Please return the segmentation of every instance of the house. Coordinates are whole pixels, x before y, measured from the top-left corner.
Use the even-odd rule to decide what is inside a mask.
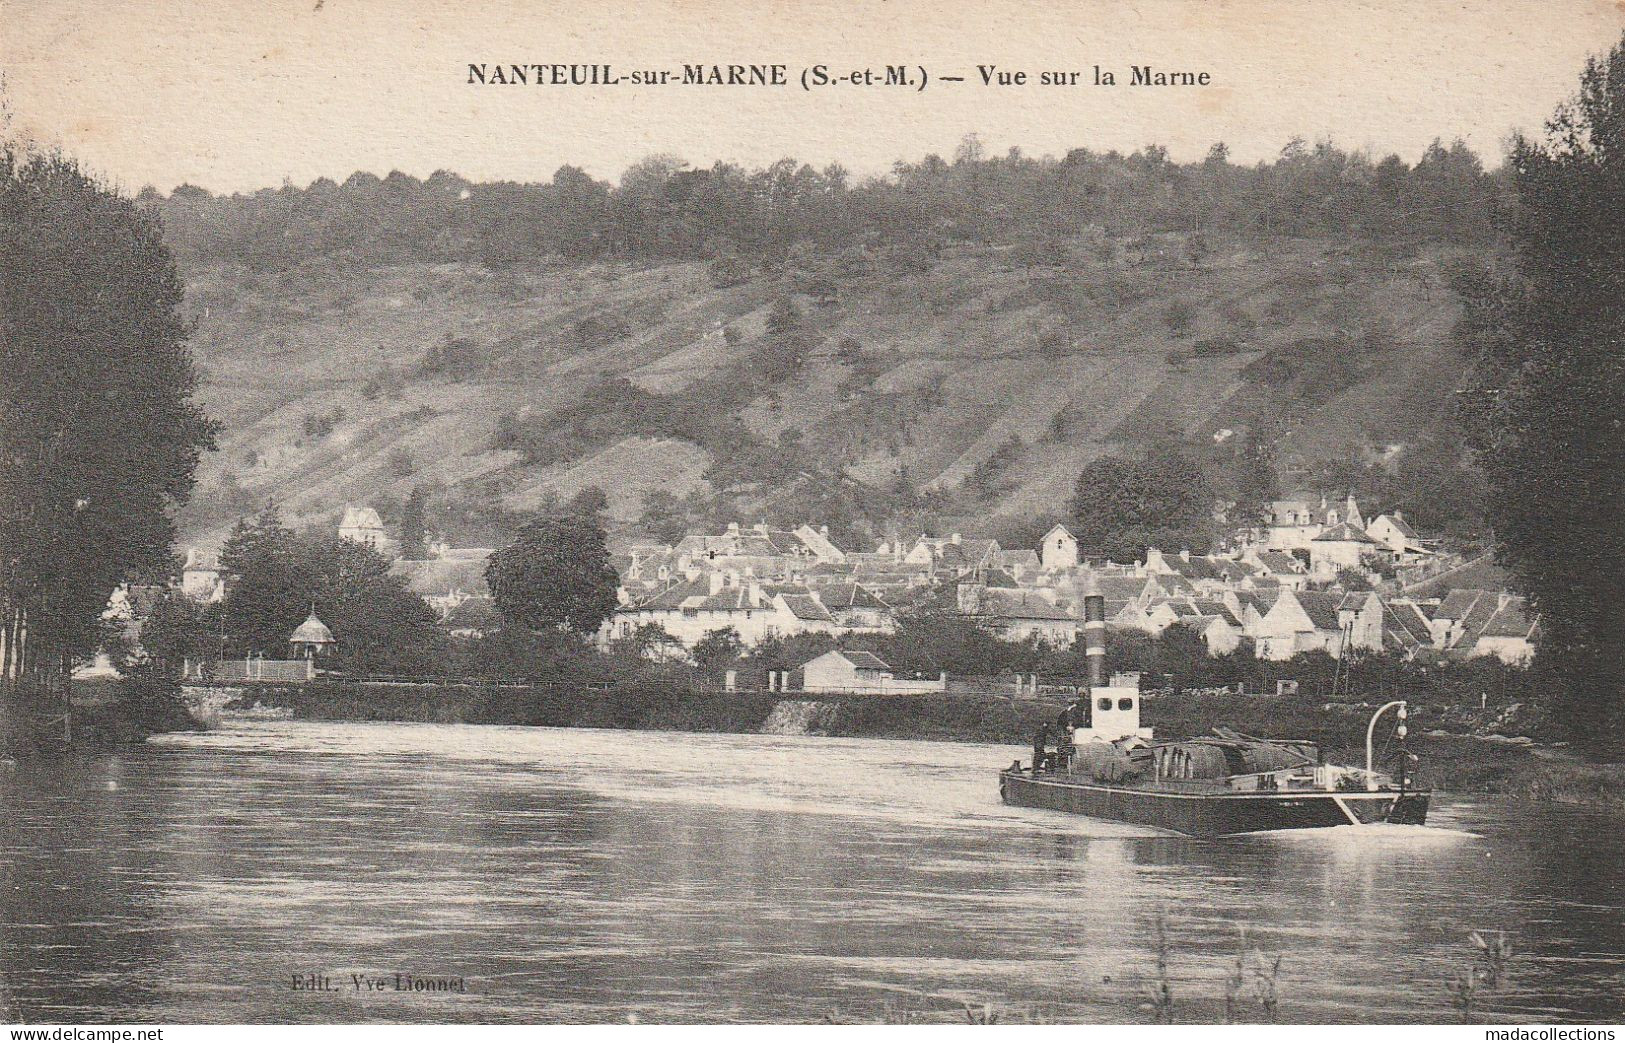
[[[810,588],[837,625],[843,632],[890,632],[895,629],[895,616],[889,605],[878,595],[859,582],[842,582],[810,584]]]
[[[840,563],[847,556],[829,540],[827,527],[815,529],[805,524],[794,530],[774,529],[764,523],[744,527],[735,522],[728,525],[725,532],[718,534],[689,533],[672,548],[679,569],[705,571],[715,568],[741,572],[749,566],[758,577],[774,575],[786,578],[798,568],[814,563]]]
[[[764,584],[738,573],[713,571],[692,579],[672,583],[654,594],[624,602],[598,632],[601,647],[613,639],[630,637],[640,626],[654,625],[689,648],[714,629],[733,629],[746,646],[755,646],[766,640],[802,633],[842,634],[855,631],[887,629],[885,614],[880,615],[881,623],[875,627],[844,625],[813,589],[801,584]],[[873,619],[862,595],[853,595],[858,604],[843,606],[843,612]]]
[[[1202,592],[1195,583],[1176,572],[1167,574],[1158,575],[1152,578],[1154,583],[1164,596],[1171,597],[1193,598],[1199,596]]]
[[[1498,598],[1498,609],[1477,636],[1472,649],[1472,656],[1492,655],[1509,665],[1524,666],[1532,659],[1539,636],[1539,619],[1527,611],[1525,598],[1503,593]]]
[[[1166,596],[1166,592],[1153,578],[1144,576],[1092,574],[1079,578],[1070,584],[1067,591],[1073,604],[1080,604],[1092,581],[1096,590],[1104,599],[1107,618],[1111,620],[1129,606],[1147,609],[1157,600]]]
[[[956,532],[947,537],[936,538],[921,536],[902,558],[905,563],[930,568],[934,571],[948,571],[961,574],[997,566],[997,557],[1001,549],[996,540],[966,537]]]
[[[1367,536],[1399,561],[1408,563],[1429,553],[1414,530],[1399,511],[1379,515],[1365,530]]]
[[[1107,621],[1110,626],[1135,630],[1155,636],[1160,634],[1180,620],[1181,615],[1166,597],[1147,603],[1132,601],[1124,602],[1115,613],[1111,613],[1109,601],[1107,608],[1108,613]]]
[[[1170,558],[1153,549],[1149,549],[1143,571],[1157,575],[1159,581],[1170,594],[1195,591],[1203,595],[1213,595],[1248,582],[1259,569],[1229,558],[1212,555],[1193,555],[1186,551]]]
[[[181,591],[184,596],[196,602],[208,604],[223,601],[225,594],[225,584],[217,555],[194,547],[188,549],[181,573]]]
[[[1311,575],[1327,578],[1334,576],[1343,569],[1367,572],[1371,559],[1387,556],[1380,546],[1359,528],[1346,522],[1331,526],[1309,542]]]
[[[822,525],[815,529],[809,525],[802,525],[793,530],[794,534],[802,543],[818,562],[841,562],[845,560],[845,553],[830,540],[828,525]]]
[[[1532,657],[1539,632],[1538,620],[1529,613],[1524,598],[1505,592],[1453,590],[1434,612],[1435,632],[1443,634],[1442,645],[1451,657],[1464,658],[1492,655],[1510,665],[1526,665]]]
[[[1384,629],[1383,642],[1385,650],[1407,659],[1411,659],[1434,648],[1434,637],[1429,619],[1421,606],[1410,600],[1397,598],[1389,601],[1384,605],[1383,622]]]
[[[1347,647],[1357,650],[1375,652],[1383,649],[1384,621],[1384,607],[1381,599],[1374,591],[1350,592],[1343,594],[1337,608],[1339,628],[1345,636]]]
[[[1382,647],[1381,602],[1374,594],[1346,595],[1324,592],[1298,592],[1282,590],[1272,606],[1251,627],[1257,658],[1278,661],[1306,652],[1320,651],[1339,659],[1346,649],[1355,648],[1378,652]]]
[[[338,528],[338,534],[342,538],[366,545],[381,553],[385,552],[392,541],[388,541],[382,521],[376,510],[370,507],[357,507],[346,506]]]
[[[1031,640],[1042,644],[1060,648],[1070,647],[1078,638],[1080,621],[1055,603],[1045,592],[1029,589],[1015,589],[965,582],[958,585],[957,598],[959,612],[983,623],[1005,640],[1023,642]]]
[[[805,663],[801,668],[803,677],[802,690],[811,693],[929,694],[946,691],[946,677],[934,680],[900,680],[895,678],[889,666],[875,655],[864,651],[832,650]]]
[[[996,567],[1021,581],[1039,571],[1042,566],[1038,552],[1030,549],[1019,549],[1015,550],[1002,550],[996,557]]]
[[[485,549],[469,549],[444,556],[418,560],[399,559],[391,563],[388,573],[403,580],[409,590],[420,597],[445,620],[461,604],[471,598],[490,598],[490,592],[485,579],[486,560],[492,552]]]
[[[1210,615],[1200,614],[1180,619],[1176,625],[1187,628],[1201,640],[1209,656],[1216,657],[1230,654],[1238,648],[1244,635],[1242,626],[1228,613]]]
[[[1223,599],[1233,614],[1241,623],[1244,634],[1251,636],[1256,634],[1262,620],[1276,602],[1283,588],[1272,586],[1265,586],[1250,590],[1227,592]]]
[[[453,637],[478,639],[501,626],[501,616],[490,596],[468,596],[452,606],[443,614],[442,625]]]
[[[1295,555],[1281,551],[1251,549],[1247,553],[1246,560],[1256,567],[1258,576],[1273,581],[1280,586],[1294,590],[1304,589],[1309,580],[1307,564]]]
[[[1308,550],[1311,542],[1327,529],[1344,523],[1363,530],[1365,524],[1354,496],[1351,492],[1342,504],[1331,501],[1322,493],[1317,499],[1305,494],[1271,502],[1266,511],[1263,541],[1268,550]]]
[[[1042,569],[1047,570],[1075,569],[1079,562],[1079,550],[1076,538],[1062,525],[1057,524],[1043,538],[1038,552]]]
[[[1458,588],[1449,591],[1434,610],[1430,621],[1436,647],[1443,649],[1469,648],[1479,633],[1499,608],[1499,597],[1496,591]]]

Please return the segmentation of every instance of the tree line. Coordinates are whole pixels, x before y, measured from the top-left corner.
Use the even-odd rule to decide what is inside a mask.
[[[122,581],[167,568],[174,536],[173,513],[189,497],[200,455],[213,447],[215,425],[192,400],[197,380],[187,342],[191,327],[181,313],[182,287],[156,217],[85,174],[70,157],[23,151],[0,142],[0,516],[0,709],[5,715],[47,697],[57,707],[75,662],[93,653],[103,638],[101,615],[114,588]]]
[[[838,164],[818,169],[788,157],[758,170],[722,162],[697,168],[672,155],[654,155],[632,166],[613,185],[566,164],[547,182],[474,182],[442,169],[423,180],[395,170],[381,178],[368,172],[228,196],[183,184],[165,196],[148,186],[137,199],[159,210],[179,258],[188,266],[221,262],[269,272],[314,263],[337,268],[464,262],[496,268],[555,260],[711,260],[722,284],[748,276],[750,263],[776,263],[796,249],[876,251],[905,266],[952,241],[1003,242],[1040,241],[1084,234],[1092,225],[1112,237],[1165,233],[1356,237],[1394,241],[1490,242],[1503,179],[1462,143],[1434,142],[1415,163],[1294,139],[1271,161],[1248,166],[1232,163],[1222,142],[1198,162],[1176,163],[1159,144],[1127,154],[1075,148],[1059,159],[1027,157],[1017,149],[989,157],[973,136],[949,160],[937,155],[895,164],[889,175],[856,180]]]

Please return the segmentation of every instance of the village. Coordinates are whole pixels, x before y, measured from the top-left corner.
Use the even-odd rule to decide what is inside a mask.
[[[1490,657],[1510,666],[1528,665],[1539,637],[1539,622],[1521,597],[1491,584],[1501,576],[1483,557],[1466,557],[1418,534],[1399,511],[1364,514],[1354,495],[1305,494],[1271,502],[1261,524],[1234,528],[1226,551],[1204,555],[1148,549],[1141,561],[1119,563],[1089,558],[1064,524],[1052,528],[1037,547],[1005,548],[996,540],[955,533],[889,539],[868,550],[842,550],[823,527],[731,523],[721,532],[692,531],[674,544],[630,543],[610,558],[619,577],[615,609],[595,635],[599,650],[639,637],[646,656],[681,660],[705,641],[725,638],[745,650],[801,635],[892,635],[902,617],[930,612],[969,623],[1007,642],[1051,650],[1068,650],[1080,639],[1084,594],[1096,591],[1105,598],[1108,632],[1157,639],[1171,632],[1189,634],[1213,657],[1247,654],[1275,663],[1318,652],[1337,660],[1376,653],[1422,664]],[[335,531],[341,539],[366,546],[389,560],[389,573],[422,599],[451,638],[478,638],[501,623],[485,579],[490,548],[459,548],[428,538],[422,559],[406,559],[376,509],[348,505]],[[313,680],[346,636],[329,628],[315,604],[284,647],[184,664],[184,677],[224,682]],[[845,650],[798,665],[797,690],[907,694],[950,691],[949,677],[902,677],[872,653]],[[222,603],[232,582],[214,553],[192,548],[170,587],[120,587],[110,602],[106,617],[138,642],[142,621],[158,599],[176,596],[202,605]],[[105,653],[82,676],[114,670]],[[784,689],[790,678],[784,672],[764,679],[769,688]]]

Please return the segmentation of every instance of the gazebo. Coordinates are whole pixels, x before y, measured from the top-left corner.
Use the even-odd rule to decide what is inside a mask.
[[[308,618],[294,630],[289,640],[295,657],[313,659],[325,653],[337,642],[332,632],[317,616],[313,606]]]

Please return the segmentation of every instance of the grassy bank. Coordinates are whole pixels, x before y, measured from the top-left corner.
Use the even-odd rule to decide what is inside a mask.
[[[492,724],[754,734],[774,727],[775,709],[788,700],[765,691],[702,692],[667,686],[622,686],[607,690],[456,685],[360,684],[331,681],[300,685],[254,687],[227,706],[227,710],[259,707],[287,709],[297,719],[314,720]],[[1592,765],[1550,748],[1457,735],[1426,734],[1453,719],[1449,711],[1419,706],[1412,712],[1410,749],[1421,757],[1423,775],[1440,789],[1625,807],[1625,765]],[[803,721],[813,733],[839,736],[1027,745],[1040,724],[1054,719],[1063,704],[1048,700],[1014,700],[1004,697],[894,696],[820,696]],[[1309,739],[1320,744],[1331,761],[1363,763],[1365,730],[1372,707],[1321,703],[1303,697],[1182,695],[1148,697],[1144,716],[1160,736],[1177,738],[1208,734],[1220,724],[1260,737]],[[1379,752],[1393,722],[1389,717],[1378,729]]]

